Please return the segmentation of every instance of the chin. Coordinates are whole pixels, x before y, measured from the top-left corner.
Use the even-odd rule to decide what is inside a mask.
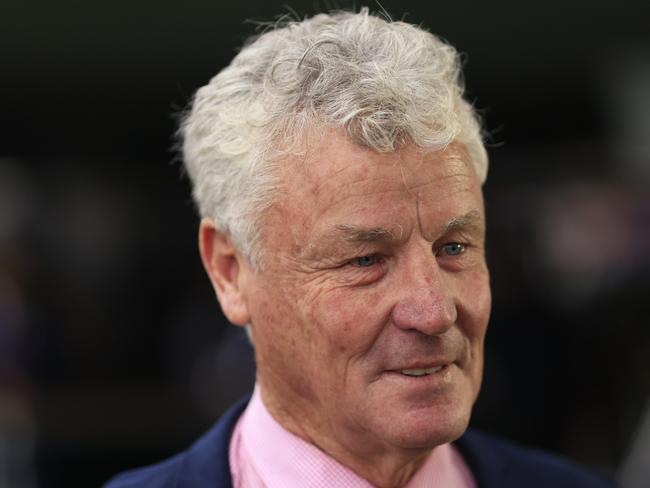
[[[438,406],[422,409],[402,416],[399,421],[392,424],[386,433],[392,444],[404,449],[420,449],[431,448],[454,441],[463,435],[468,426],[471,413],[471,406],[461,405],[449,405],[447,406]]]

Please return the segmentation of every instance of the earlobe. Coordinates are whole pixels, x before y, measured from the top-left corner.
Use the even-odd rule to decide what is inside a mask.
[[[244,291],[241,285],[243,258],[232,243],[228,235],[218,230],[211,219],[203,218],[199,230],[199,249],[204,267],[210,279],[222,309],[229,321],[234,324],[243,326],[250,322],[250,318],[244,297]]]

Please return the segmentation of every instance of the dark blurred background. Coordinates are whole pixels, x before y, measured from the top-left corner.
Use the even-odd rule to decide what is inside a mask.
[[[252,352],[240,331],[226,325],[198,259],[196,239],[198,223],[190,198],[190,189],[172,150],[175,117],[195,90],[226,65],[255,26],[244,19],[267,20],[287,11],[283,2],[153,1],[3,1],[0,16],[0,487],[97,487],[116,471],[156,461],[187,446],[233,401],[251,388],[254,375]],[[488,340],[485,384],[472,421],[476,427],[560,454],[624,480],[626,486],[647,486],[650,451],[650,417],[645,417],[650,393],[650,326],[647,316],[650,278],[650,12],[647,1],[557,1],[424,2],[382,0],[392,16],[423,24],[465,53],[468,94],[483,113],[489,132],[491,167],[486,192],[494,305]],[[300,15],[329,8],[327,3],[294,0],[289,3]]]

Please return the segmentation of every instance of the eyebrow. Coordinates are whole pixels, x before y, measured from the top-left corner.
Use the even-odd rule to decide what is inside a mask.
[[[380,227],[376,227],[366,228],[352,225],[340,224],[335,227],[335,235],[338,237],[342,237],[346,242],[361,243],[384,241],[395,241],[400,240],[402,232],[401,226],[398,226],[400,230],[400,234],[399,236],[387,229]]]
[[[443,225],[440,229],[438,233],[439,236],[463,230],[483,232],[485,225],[483,217],[480,211],[475,209],[463,215],[452,219]]]
[[[400,225],[396,225],[397,232],[389,230],[383,227],[365,227],[353,225],[340,224],[335,227],[333,232],[328,235],[329,238],[340,239],[353,243],[380,242],[397,242],[403,240],[404,236],[404,231]],[[437,237],[456,232],[465,231],[482,232],[485,226],[482,214],[479,210],[474,209],[464,214],[449,220],[439,227],[436,233]]]
[[[370,243],[383,242],[394,243],[402,241],[405,237],[403,228],[399,224],[395,224],[396,232],[383,227],[367,227],[345,224],[340,224],[335,226],[332,231],[323,236],[323,240],[331,242],[332,241],[343,240],[350,243]],[[446,234],[462,231],[477,232],[483,232],[484,226],[484,220],[480,211],[475,209],[463,215],[454,218],[443,224],[437,231],[435,240]]]

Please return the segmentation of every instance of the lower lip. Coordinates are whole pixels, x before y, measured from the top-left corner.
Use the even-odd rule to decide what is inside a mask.
[[[452,368],[452,364],[448,364],[436,372],[420,376],[412,376],[403,374],[395,370],[386,371],[385,373],[389,378],[393,380],[417,384],[427,384],[444,382],[449,380],[449,374]]]

